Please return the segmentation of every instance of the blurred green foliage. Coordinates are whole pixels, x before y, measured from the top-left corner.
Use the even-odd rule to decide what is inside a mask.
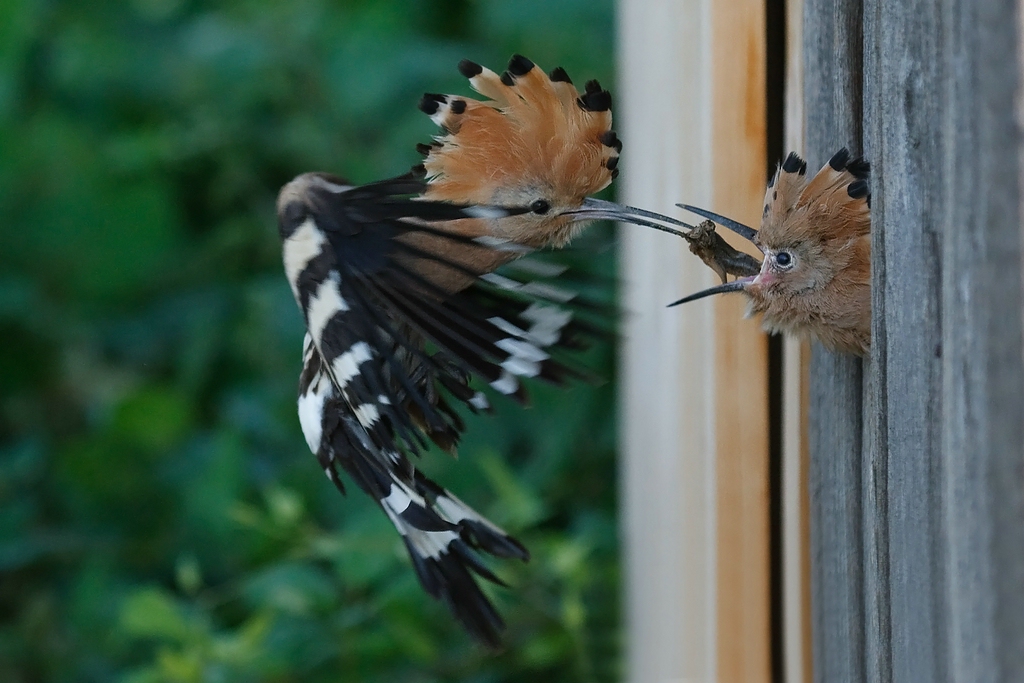
[[[464,56],[498,69],[516,51],[549,68],[562,64],[579,81],[612,77],[612,4],[610,0],[290,0],[0,1],[0,680],[147,683],[261,681],[616,681],[620,651],[614,469],[613,386],[535,391],[532,411],[500,401],[496,417],[473,419],[457,463],[433,453],[423,460],[424,469],[525,541],[535,557],[528,565],[496,564],[515,590],[492,591],[509,624],[506,652],[493,656],[471,642],[443,607],[421,592],[396,533],[362,493],[339,497],[305,446],[294,410],[303,326],[282,274],[273,211],[276,190],[299,171],[329,170],[363,182],[401,173],[418,161],[412,147],[436,132],[414,105],[423,91],[469,93],[454,65]],[[590,363],[612,378],[612,349],[593,351]],[[610,276],[613,257],[605,253],[590,265]]]

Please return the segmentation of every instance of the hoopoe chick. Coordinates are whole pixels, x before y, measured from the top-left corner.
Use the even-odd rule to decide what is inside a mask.
[[[710,219],[750,240],[765,255],[759,272],[685,297],[671,306],[724,292],[743,291],[750,299],[749,313],[761,313],[766,331],[811,335],[831,350],[864,356],[869,352],[871,307],[870,276],[870,221],[869,164],[861,158],[852,159],[845,147],[835,154],[811,180],[806,177],[806,162],[792,152],[782,164],[767,187],[760,231],[755,230],[717,214],[684,204],[679,206]]]
[[[539,247],[564,245],[586,221],[602,218],[625,220],[675,232],[661,224],[679,222],[587,197],[612,182],[621,145],[611,129],[610,95],[593,80],[580,95],[560,68],[547,77],[526,58],[515,56],[502,77],[465,60],[459,66],[475,88],[490,98],[487,103],[456,96],[426,95],[420,105],[446,131],[431,145],[420,146],[426,161],[407,175],[358,187],[323,172],[303,174],[280,190],[277,207],[286,276],[307,325],[297,407],[303,434],[330,480],[343,491],[339,467],[377,502],[402,536],[424,590],[445,604],[474,637],[497,648],[503,622],[474,579],[474,574],[500,584],[477,553],[526,560],[530,555],[519,542],[416,469],[410,456],[422,453],[430,441],[452,452],[465,426],[455,405],[475,411],[491,409],[481,384],[518,401],[525,401],[524,377],[560,384],[581,374],[568,365],[564,355],[603,330],[579,313],[591,307],[558,284],[560,270],[547,262],[512,261]],[[523,277],[492,272],[500,266],[519,269]]]

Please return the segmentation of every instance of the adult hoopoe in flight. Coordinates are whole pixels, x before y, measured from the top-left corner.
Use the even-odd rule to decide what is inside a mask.
[[[670,307],[718,293],[740,291],[749,296],[751,313],[763,313],[763,326],[768,332],[808,333],[831,350],[866,356],[870,346],[871,293],[870,288],[870,221],[869,164],[862,158],[853,159],[844,147],[811,179],[806,178],[806,163],[793,152],[785,159],[767,187],[760,231],[708,211],[687,205],[681,207],[723,225],[751,241],[765,255],[759,271],[675,301]]]
[[[501,76],[467,60],[458,67],[486,102],[455,95],[425,95],[419,105],[444,131],[432,144],[418,147],[427,158],[410,174],[358,187],[325,173],[305,173],[284,186],[276,203],[286,276],[307,324],[298,405],[302,433],[331,481],[343,490],[339,467],[381,506],[402,537],[424,590],[443,601],[474,637],[496,648],[504,624],[472,575],[501,583],[478,557],[478,551],[505,558],[529,559],[528,551],[519,542],[418,471],[410,460],[431,442],[453,450],[465,425],[452,403],[477,411],[489,409],[489,399],[470,381],[475,377],[497,392],[521,401],[526,397],[520,380],[533,377],[560,384],[576,373],[555,357],[598,329],[574,314],[575,295],[546,280],[558,275],[549,262],[523,267],[531,279],[515,279],[492,271],[538,248],[565,245],[586,223],[596,219],[624,220],[676,232],[658,223],[678,221],[588,197],[613,181],[621,145],[611,127],[611,96],[594,80],[579,94],[562,68],[546,74],[518,54]]]

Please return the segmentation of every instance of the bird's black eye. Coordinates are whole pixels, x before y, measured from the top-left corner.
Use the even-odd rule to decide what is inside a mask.
[[[549,202],[543,199],[539,199],[531,204],[530,208],[532,212],[541,215],[546,214],[550,210],[550,206]]]
[[[778,267],[784,270],[787,270],[793,266],[793,258],[790,252],[786,251],[780,251],[775,254],[774,260]]]

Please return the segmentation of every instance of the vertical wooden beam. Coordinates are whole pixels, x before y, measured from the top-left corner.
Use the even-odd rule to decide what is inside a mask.
[[[810,345],[806,340],[789,337],[784,339],[783,362],[784,367],[783,408],[784,433],[783,438],[783,527],[784,558],[783,563],[784,618],[783,623],[784,683],[809,683],[813,680],[812,647],[810,532],[810,509],[808,496],[809,448],[807,436],[809,427]]]
[[[811,359],[809,496],[811,509],[813,667],[816,682],[868,680],[865,663],[864,555],[861,452],[862,434],[862,363],[851,356],[831,354],[815,343]],[[849,146],[854,153],[860,152],[861,74],[861,4],[855,0],[804,0],[804,75],[806,135],[805,150],[812,170],[824,162],[841,146]]]
[[[709,303],[715,307],[718,552],[718,680],[759,683],[771,677],[769,571],[769,499],[768,350],[766,337],[759,329],[759,320],[743,319],[746,303],[742,297],[719,297]],[[712,209],[749,224],[758,224],[764,195],[767,139],[765,88],[765,8],[763,0],[740,0],[712,4],[713,118]]]
[[[1024,403],[1024,378],[1021,277],[1024,261],[1019,226],[1022,135],[1014,115],[1014,104],[1022,83],[1017,60],[1019,5],[1012,0],[945,0],[940,4],[948,73],[945,79],[942,136],[950,144],[944,156],[945,196],[940,221],[943,266],[941,288],[943,400],[942,413],[942,457],[948,572],[950,679],[958,681],[1024,681]]]
[[[873,165],[873,335],[871,360],[874,382],[868,385],[865,403],[874,407],[867,419],[866,458],[884,468],[877,478],[884,481],[886,541],[877,565],[869,562],[868,577],[876,576],[878,612],[884,614],[890,626],[879,634],[878,680],[948,682],[944,588],[942,501],[941,413],[942,394],[940,289],[942,264],[940,230],[943,210],[943,141],[934,131],[942,117],[943,50],[938,3],[928,0],[892,4],[868,0],[865,7],[864,114],[865,150]]]
[[[713,274],[688,252],[685,242],[648,229],[622,226],[623,307],[626,311],[621,376],[622,403],[621,486],[627,641],[627,680],[639,683],[715,680],[716,652],[715,377],[714,320],[712,307],[684,307],[668,310],[664,306],[676,296],[713,284]],[[619,61],[616,127],[625,144],[618,191],[625,202],[672,214],[675,201],[711,202],[711,182],[707,169],[712,166],[711,120],[710,0],[622,0],[618,5]]]
[[[815,680],[927,681],[1024,681],[1024,372],[1024,285],[1021,231],[1022,135],[1016,107],[1021,95],[1021,20],[1019,3],[1008,0],[912,0],[901,4],[867,0],[863,6],[808,1],[807,65],[819,71],[807,80],[809,157],[830,131],[855,131],[841,100],[858,101],[856,70],[863,68],[864,149],[873,163],[873,341],[860,395],[853,365],[816,352],[812,384],[812,494],[814,521]],[[863,20],[863,63],[855,53],[857,25]],[[813,123],[812,101],[833,106]]]
[[[1020,78],[1024,80],[1024,0],[1017,0],[1017,53],[1018,71]],[[1024,143],[1019,147],[1021,172],[1019,178],[1020,191],[1022,200],[1019,207],[1020,217],[1020,232],[1022,248],[1024,248]],[[1024,82],[1016,90],[1016,118],[1018,127],[1024,130]],[[1022,277],[1022,288],[1024,288],[1024,277]],[[1022,356],[1024,356],[1024,346],[1022,346]],[[1024,299],[1024,293],[1021,298]]]
[[[644,683],[689,680],[766,681],[769,676],[767,453],[768,449],[766,341],[735,300],[719,305],[709,301],[666,311],[670,298],[714,283],[713,274],[689,253],[685,243],[652,231],[623,227],[624,306],[628,312],[622,371],[623,404],[622,481],[628,641],[628,679]],[[752,221],[757,218],[764,185],[764,10],[761,0],[746,0],[733,8],[708,0],[625,0],[619,4],[620,66],[617,125],[625,144],[621,190],[624,201],[671,214],[678,200],[699,204]]]
[[[783,454],[782,492],[783,560],[783,630],[784,676],[785,683],[810,683],[812,679],[811,649],[809,519],[807,483],[809,450],[807,432],[810,345],[805,341],[790,336],[783,339]],[[786,18],[786,57],[785,78],[784,153],[791,151],[804,155],[803,0],[787,0],[785,4]]]
[[[894,546],[889,536],[895,533],[897,544],[907,540],[891,525],[891,515],[900,511],[904,472],[894,470],[889,437],[889,400],[906,400],[908,420],[917,407],[913,398],[891,397],[889,383],[889,305],[885,285],[890,269],[884,214],[888,179],[884,146],[880,132],[884,118],[879,113],[878,103],[889,95],[884,88],[892,86],[882,50],[884,3],[867,0],[863,13],[863,104],[864,152],[873,163],[872,296],[872,349],[865,366],[863,413],[862,487],[861,491],[863,546],[863,590],[865,634],[863,658],[865,675],[871,680],[890,681],[893,675],[893,606],[891,585]],[[906,566],[896,562],[897,581]],[[927,385],[924,376],[917,378],[921,385]],[[925,484],[914,491],[921,495]]]

